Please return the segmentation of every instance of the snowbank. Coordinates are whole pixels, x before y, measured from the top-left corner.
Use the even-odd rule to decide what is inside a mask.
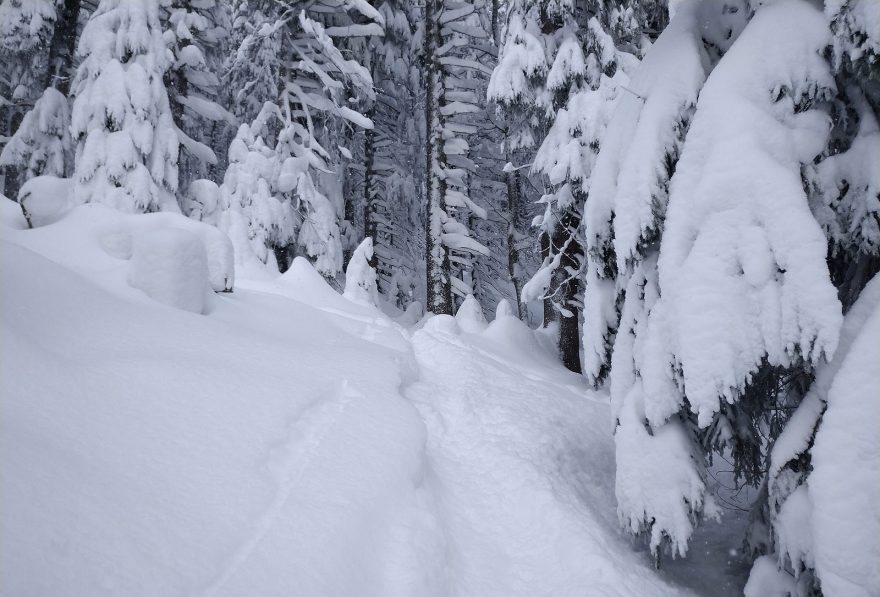
[[[0,226],[0,335],[0,569],[0,593],[14,595],[211,595],[394,596],[677,595],[683,592],[657,578],[646,559],[617,534],[614,512],[613,465],[607,398],[588,392],[579,377],[564,370],[524,324],[512,316],[500,316],[483,331],[463,334],[452,316],[431,317],[419,332],[407,331],[371,307],[350,302],[332,289],[307,261],[300,259],[275,282],[242,280],[234,293],[216,294],[203,317],[161,305],[126,283],[146,254],[166,267],[168,250],[202,263],[196,234],[181,227],[142,224],[98,205],[78,207],[58,223],[31,230]],[[182,272],[159,269],[170,280]]]

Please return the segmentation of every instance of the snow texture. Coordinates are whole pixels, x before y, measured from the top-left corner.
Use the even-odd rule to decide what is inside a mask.
[[[809,162],[823,150],[829,128],[828,118],[817,110],[797,107],[811,99],[827,97],[834,89],[832,74],[820,53],[829,37],[821,12],[802,0],[782,0],[762,7],[713,72],[704,86],[672,185],[659,262],[661,297],[650,316],[649,333],[657,340],[643,372],[646,386],[652,388],[645,406],[648,419],[656,425],[678,411],[682,401],[677,392],[668,392],[670,366],[680,367],[683,389],[701,427],[708,426],[723,400],[732,402],[765,357],[771,365],[787,365],[802,360],[814,365],[833,354],[843,316],[825,264],[826,240],[808,207],[800,176],[801,165]]]
[[[143,291],[149,296],[157,301],[177,308],[196,313],[205,312],[210,291],[208,280],[207,256],[204,245],[196,235],[181,229],[170,228],[142,232],[134,237],[132,247],[131,266],[128,279],[130,285]]]
[[[50,224],[60,219],[73,207],[72,198],[72,183],[71,179],[58,178],[54,176],[38,176],[27,181],[19,191],[19,203],[30,228]]]
[[[588,391],[579,377],[564,370],[517,318],[502,317],[465,342],[453,317],[432,317],[420,331],[407,331],[373,309],[353,303],[332,290],[313,267],[300,257],[278,281],[241,280],[234,294],[214,295],[209,313],[201,316],[158,304],[127,284],[129,262],[107,253],[124,254],[118,222],[183,217],[167,214],[124,216],[98,205],[86,205],[52,225],[25,231],[4,206],[0,259],[3,342],[0,346],[0,501],[0,567],[0,594],[96,595],[393,595],[524,596],[574,594],[668,596],[688,593],[657,578],[649,563],[617,534],[613,517],[613,448],[609,438],[607,397]],[[170,243],[198,253],[193,237],[175,230]]]

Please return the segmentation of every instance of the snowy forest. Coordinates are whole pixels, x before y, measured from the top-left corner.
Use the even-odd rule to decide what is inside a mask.
[[[880,0],[0,0],[0,595],[613,596],[880,597],[880,22]]]

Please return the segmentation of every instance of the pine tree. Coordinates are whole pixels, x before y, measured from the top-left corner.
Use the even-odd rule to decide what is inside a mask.
[[[335,39],[381,32],[382,16],[366,3],[332,2],[320,8],[297,2],[279,3],[254,0],[237,4],[233,20],[233,38],[242,40],[227,70],[225,77],[236,89],[237,115],[247,121],[254,118],[251,132],[258,130],[263,143],[273,151],[276,170],[268,184],[268,194],[288,201],[297,214],[298,225],[294,243],[266,247],[278,255],[277,265],[283,272],[292,253],[300,252],[311,258],[320,273],[331,278],[341,271],[343,261],[342,228],[343,202],[338,173],[351,152],[340,143],[351,135],[341,132],[351,127],[371,128],[372,122],[350,106],[356,105],[361,97],[372,99],[372,81],[366,68],[342,54]],[[268,109],[272,118],[261,116]]]
[[[803,398],[769,449],[767,472],[754,518],[770,529],[758,538],[752,552],[757,556],[746,590],[750,596],[767,591],[767,583],[797,586],[801,595],[866,593],[880,581],[864,553],[878,553],[876,524],[872,528],[870,511],[877,498],[872,493],[876,472],[868,461],[853,468],[845,464],[862,460],[850,450],[857,444],[862,451],[875,442],[876,432],[866,415],[876,404],[875,389],[880,381],[872,377],[870,361],[878,323],[880,252],[880,173],[874,165],[880,158],[880,94],[877,90],[877,56],[880,45],[880,32],[873,28],[864,3],[846,1],[827,4],[825,14],[832,35],[828,55],[835,74],[836,90],[826,105],[832,126],[824,152],[802,170],[812,211],[828,241],[827,261],[831,277],[846,314],[833,360],[817,365],[814,378],[802,392]]]
[[[485,208],[476,204],[470,196],[470,177],[475,169],[468,138],[477,131],[470,115],[481,112],[475,77],[491,75],[491,70],[476,59],[480,41],[488,37],[474,14],[477,6],[436,0],[430,0],[425,6],[423,53],[426,87],[425,107],[426,137],[426,268],[428,309],[437,314],[452,314],[454,310],[454,295],[462,297],[472,293],[471,285],[461,278],[472,269],[472,256],[489,255],[489,250],[472,237],[466,224],[469,213],[486,218]]]
[[[178,141],[163,80],[166,65],[166,50],[160,26],[158,0],[127,2],[120,0],[102,0],[83,31],[78,50],[81,60],[73,86],[74,98],[71,129],[76,145],[74,199],[80,203],[101,202],[128,212],[179,211],[176,198]]]
[[[626,1],[613,4],[588,2],[582,5],[547,2],[521,13],[514,29],[514,43],[510,51],[513,68],[498,92],[510,104],[534,94],[552,117],[552,122],[535,156],[532,171],[545,176],[551,188],[540,201],[546,206],[544,216],[538,219],[543,263],[533,279],[523,289],[523,300],[545,300],[545,326],[557,319],[559,324],[559,350],[563,363],[573,371],[581,372],[579,321],[583,305],[581,278],[585,262],[583,234],[581,222],[583,209],[589,192],[591,175],[613,104],[627,79],[626,73],[635,65],[643,36],[642,30],[662,24],[660,3],[641,3],[637,12]],[[541,79],[544,83],[537,93],[529,88]],[[545,62],[541,62],[539,48],[544,48]],[[523,127],[521,136],[531,132],[531,127]]]
[[[413,50],[416,41],[414,25],[418,18],[417,9],[406,2],[382,2],[378,9],[385,24],[383,36],[375,35],[366,38],[365,63],[373,80],[376,97],[365,113],[373,123],[373,127],[365,130],[350,142],[355,155],[349,166],[350,175],[346,179],[346,219],[351,225],[349,235],[354,239],[359,237],[352,232],[359,226],[364,235],[373,239],[373,264],[376,268],[380,292],[402,309],[416,297],[418,264],[421,260],[419,247],[423,243],[418,192],[421,169],[419,165],[420,136],[417,105],[420,80]]]
[[[211,165],[217,165],[218,157],[213,147],[215,128],[234,124],[236,118],[220,105],[220,82],[215,70],[219,67],[219,57],[224,45],[229,18],[228,5],[212,0],[171,0],[162,13],[165,28],[164,39],[172,54],[172,60],[165,74],[165,83],[168,90],[172,114],[182,147],[178,169],[180,190],[186,189],[193,180],[207,176]]]
[[[762,6],[738,38],[728,23],[744,11],[707,11],[705,5],[680,6],[664,36],[678,34],[701,55],[686,72],[684,55],[663,51],[663,36],[651,51],[680,76],[693,77],[689,96],[665,98],[692,103],[708,66],[720,57],[700,93],[692,118],[680,119],[681,110],[648,111],[652,100],[664,101],[663,85],[631,90],[645,101],[639,118],[614,130],[615,139],[629,139],[634,150],[609,156],[618,163],[609,207],[587,215],[593,227],[595,270],[602,271],[602,243],[614,255],[618,290],[623,292],[620,321],[611,357],[611,386],[617,420],[617,493],[620,516],[632,530],[650,533],[652,551],[668,545],[673,553],[684,553],[696,518],[717,513],[705,484],[705,462],[714,451],[729,450],[737,477],[758,485],[766,468],[764,433],[772,440],[778,435],[789,410],[800,401],[813,368],[835,352],[841,311],[825,260],[826,241],[809,208],[801,173],[822,153],[827,137],[827,117],[821,110],[834,95],[834,82],[822,52],[827,33],[821,14],[802,0],[793,0]],[[641,130],[662,114],[667,113],[662,145],[640,143]],[[654,163],[646,179],[630,168]],[[666,197],[663,172],[673,170]],[[612,221],[613,233],[602,232],[605,221]],[[760,61],[764,66],[759,72],[746,66]],[[673,79],[661,69],[652,69],[657,76]],[[683,18],[696,18],[691,25],[680,27]],[[781,24],[798,22],[797,32]],[[735,165],[724,157],[738,155]],[[729,51],[718,40],[732,42]],[[693,44],[697,31],[703,43]]]
[[[43,75],[47,70],[46,58],[57,17],[55,0],[3,0],[0,4],[0,137],[10,137],[18,130],[24,116],[34,105],[42,92]],[[16,197],[19,186],[33,170],[30,166],[43,160],[39,157],[32,160],[21,152],[28,143],[23,137],[0,163],[5,170],[6,187],[5,192],[9,197]],[[27,136],[32,144],[39,134],[31,132]],[[43,103],[43,109],[52,100]],[[30,130],[38,129],[32,123]]]

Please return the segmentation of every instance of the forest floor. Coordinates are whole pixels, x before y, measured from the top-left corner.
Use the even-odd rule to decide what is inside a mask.
[[[696,536],[692,557],[654,571],[649,557],[619,530],[614,501],[614,451],[607,395],[593,392],[556,362],[543,337],[510,316],[488,324],[440,316],[406,328],[372,307],[352,304],[330,288],[303,260],[277,281],[239,281],[234,293],[211,297],[209,313],[200,316],[159,304],[126,283],[128,262],[108,256],[74,219],[27,231],[8,200],[0,198],[0,306],[0,571],[0,594],[98,595],[508,596],[737,594],[744,572],[729,551],[739,543],[728,533],[742,518]]]

